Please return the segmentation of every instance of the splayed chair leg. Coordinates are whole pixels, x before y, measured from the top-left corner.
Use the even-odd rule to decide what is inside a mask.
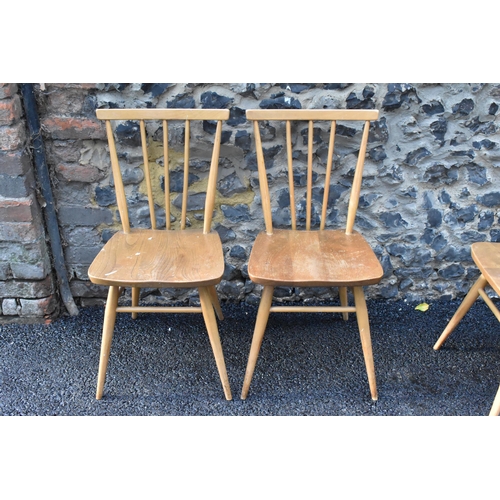
[[[372,400],[376,401],[378,398],[376,383],[375,372],[370,332],[368,314],[363,288],[361,287],[354,287],[353,290],[358,324],[365,363],[368,379]]]
[[[264,286],[255,325],[253,337],[248,361],[241,395],[241,399],[246,399],[253,374],[262,342],[270,312],[274,290],[274,287],[270,286]]]
[[[213,306],[209,289],[204,287],[199,287],[199,293],[202,311],[216,363],[225,396],[227,400],[231,400],[232,396],[224,359],[222,348],[219,335]]]
[[[116,310],[118,303],[119,291],[119,287],[115,286],[111,286],[109,289],[104,318],[101,348],[98,376],[96,399],[101,399],[102,397],[110,351],[117,311]]]

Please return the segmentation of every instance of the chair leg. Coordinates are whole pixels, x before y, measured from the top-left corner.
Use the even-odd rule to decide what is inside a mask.
[[[439,349],[447,338],[453,331],[464,316],[469,310],[479,295],[479,290],[484,288],[487,284],[487,280],[481,275],[472,287],[464,299],[435,344],[433,348],[435,350]]]
[[[137,307],[139,303],[140,292],[140,288],[138,287],[132,287],[132,305],[133,307]],[[136,319],[138,314],[139,313],[134,312],[131,314],[132,318],[132,319]]]
[[[260,349],[265,331],[270,312],[274,290],[274,287],[270,286],[264,286],[255,325],[245,376],[241,395],[241,399],[246,399]]]
[[[499,416],[500,414],[500,386],[497,392],[492,406],[490,411],[489,416]]]
[[[116,317],[116,310],[118,302],[119,292],[119,287],[115,286],[110,286],[107,300],[105,310],[100,357],[97,386],[96,399],[100,400],[102,397],[110,351]]]
[[[339,294],[341,306],[344,307],[348,306],[348,304],[347,287],[339,287]],[[347,321],[348,319],[348,313],[343,311],[342,315],[344,320]]]
[[[231,400],[232,396],[224,359],[222,348],[219,335],[213,306],[210,292],[208,288],[200,286],[199,291],[200,300],[202,311],[215,359],[225,396],[227,400]]]
[[[220,304],[215,286],[209,286],[208,290],[210,294],[210,298],[213,306],[216,312],[218,318],[221,322],[224,318],[223,313]]]
[[[358,325],[368,379],[372,400],[376,401],[378,398],[376,383],[375,372],[370,332],[368,314],[363,288],[361,287],[354,287],[353,289]]]

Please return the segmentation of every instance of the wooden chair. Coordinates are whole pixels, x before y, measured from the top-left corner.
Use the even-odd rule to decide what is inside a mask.
[[[492,242],[479,242],[471,244],[471,255],[473,260],[481,273],[479,277],[471,288],[435,344],[433,349],[438,351],[445,341],[454,330],[479,296],[484,300],[497,319],[500,321],[500,312],[488,295],[485,290],[489,285],[496,293],[500,295],[500,244]],[[500,415],[500,387],[489,415]]]
[[[97,111],[97,118],[105,121],[117,202],[122,230],[113,235],[96,257],[88,270],[89,278],[93,283],[108,286],[109,290],[105,311],[96,398],[101,400],[117,313],[131,313],[134,319],[139,312],[152,313],[202,313],[205,323],[226,399],[232,400],[214,309],[219,319],[223,318],[215,287],[220,282],[224,269],[224,260],[222,246],[218,233],[210,229],[214,208],[222,125],[229,115],[229,110],[203,109],[101,109]],[[136,127],[139,131],[150,221],[150,228],[133,228],[129,218],[126,188],[123,181],[115,139],[116,129],[121,124]],[[187,218],[189,195],[188,190],[191,135],[191,124],[195,119],[201,126],[201,120],[216,121],[216,132],[212,144],[204,147],[209,152],[205,162],[210,165],[201,227],[195,228],[195,218]],[[138,306],[141,288],[198,288],[201,307],[186,307]],[[175,207],[170,203],[175,194],[170,191],[170,164],[183,154],[169,145],[169,123],[178,138],[184,132],[184,160],[181,172],[183,180],[181,211],[175,214]],[[155,163],[150,167],[151,150],[148,153],[148,137],[154,130],[156,140],[154,144],[150,138],[149,149],[155,149],[157,157],[163,155],[165,229],[160,229],[155,210],[159,210],[153,199],[153,191],[159,191],[159,175],[152,176],[152,169],[159,166]],[[131,287],[131,306],[118,306],[118,298],[126,287]]]
[[[249,258],[248,272],[252,281],[263,286],[241,397],[246,400],[270,312],[341,312],[346,321],[349,313],[356,313],[372,400],[378,400],[368,316],[363,286],[378,283],[382,277],[383,270],[375,254],[363,236],[353,229],[360,193],[364,163],[368,141],[370,121],[378,118],[377,110],[247,110],[246,117],[253,121],[260,189],[265,226],[265,230],[257,236]],[[353,135],[355,122],[364,126],[360,139],[355,146],[349,142],[350,152],[358,152],[349,201],[345,229],[326,229],[331,176],[337,128],[349,135]],[[261,136],[261,126],[271,136],[276,132],[276,138],[282,132],[287,159],[286,167],[282,168],[284,175],[288,174],[291,228],[274,230],[270,195],[266,170],[266,151],[263,147]],[[338,287],[341,306],[272,306],[273,293],[276,286],[307,287]],[[301,155],[298,143],[301,134],[307,137],[307,165],[305,172],[305,227],[300,227],[301,200],[297,203],[292,159]],[[313,180],[316,176],[324,180],[319,230],[313,230],[312,216],[313,210]],[[313,161],[318,162],[319,154],[314,145],[318,141],[318,133],[329,134],[326,161],[313,170]],[[348,288],[353,288],[354,306],[348,306]],[[346,122],[352,127],[337,125],[337,121]],[[322,129],[314,127],[315,122],[323,125]]]

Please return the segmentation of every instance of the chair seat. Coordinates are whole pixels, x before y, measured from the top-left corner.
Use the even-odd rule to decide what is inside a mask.
[[[471,256],[479,269],[495,292],[500,295],[500,243],[490,242],[479,242],[471,244]]]
[[[183,231],[140,229],[130,233],[118,232],[106,243],[89,268],[88,272],[90,280],[94,283],[104,285],[152,287],[184,287],[211,286],[220,282],[224,269],[223,251],[219,235],[215,231],[205,234],[200,230],[187,230]]]
[[[251,280],[262,285],[293,286],[360,286],[378,283],[383,276],[383,269],[374,252],[361,234],[354,232],[349,235],[341,230],[333,230],[311,231],[275,230],[273,234],[261,233],[256,238],[249,261],[248,272]]]

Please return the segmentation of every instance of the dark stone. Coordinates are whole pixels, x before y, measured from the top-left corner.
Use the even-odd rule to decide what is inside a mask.
[[[475,154],[473,150],[471,149],[467,150],[453,151],[451,154],[451,156],[456,157],[463,157],[467,156],[472,159],[476,158],[475,157]]]
[[[392,256],[401,258],[405,264],[405,265],[409,265],[413,259],[414,251],[412,247],[398,243],[394,243],[386,246],[387,253]]]
[[[363,99],[359,99],[354,91],[350,93],[346,100],[346,105],[347,109],[375,109],[375,104],[372,99],[374,92],[372,87],[366,86],[363,91]]]
[[[450,167],[440,164],[435,164],[424,172],[423,176],[423,180],[430,183],[435,184],[441,183],[448,184],[452,184],[458,180],[458,168],[455,166]]]
[[[183,193],[184,172],[176,170],[169,172],[169,186],[170,192]],[[188,180],[188,186],[199,180],[198,176],[190,172],[189,171]],[[165,187],[164,176],[160,176],[160,185],[162,190],[165,191]]]
[[[172,100],[167,103],[167,108],[195,108],[196,106],[194,98],[192,96],[185,94],[179,94],[181,95],[174,96]]]
[[[404,279],[406,278],[425,279],[429,278],[434,272],[433,268],[429,267],[420,268],[416,267],[409,267],[405,268],[399,268],[395,269],[394,273],[395,275]]]
[[[428,104],[423,104],[422,109],[427,115],[432,116],[432,115],[444,113],[444,108],[442,104],[440,102],[436,101],[432,101]]]
[[[439,270],[438,273],[439,276],[446,280],[450,280],[454,279],[459,278],[464,275],[465,271],[465,269],[459,264],[451,264],[451,265],[445,268]]]
[[[116,199],[115,190],[110,187],[106,187],[100,188],[102,187],[97,186],[95,190],[95,197],[96,203],[100,206],[110,206],[116,204]]]
[[[292,84],[287,83],[283,83],[279,85],[282,89],[289,90],[294,93],[298,94],[305,90],[309,90],[315,88],[315,84],[292,83]]]
[[[408,223],[402,218],[401,214],[397,213],[393,213],[385,212],[380,215],[379,217],[387,228],[391,228],[404,227],[408,226]]]
[[[126,83],[100,83],[96,84],[97,89],[108,91],[116,90],[120,92],[127,88],[127,86],[130,84]]]
[[[166,90],[174,85],[173,83],[143,83],[141,86],[141,90],[146,94],[150,94],[154,98],[159,96],[165,92]]]
[[[380,142],[385,143],[389,140],[389,133],[386,122],[386,118],[382,117],[377,121],[373,122],[370,127],[368,143],[376,142]]]
[[[500,206],[500,192],[489,192],[491,193],[486,193],[483,195],[478,195],[476,199],[479,203],[490,208]]]
[[[409,165],[410,166],[414,166],[422,159],[426,157],[431,155],[431,153],[424,147],[422,147],[418,149],[411,152],[407,154],[405,161],[405,163]]]
[[[394,269],[389,255],[384,255],[379,258],[380,262],[383,269],[383,278],[386,278],[393,274],[392,273]]]
[[[457,249],[451,246],[449,246],[441,252],[437,254],[435,258],[439,261],[454,262],[471,262],[472,260],[470,253],[470,249],[462,246]]]
[[[484,139],[480,141],[475,141],[472,143],[475,148],[480,150],[482,149],[491,150],[495,148],[497,144],[498,143],[493,142],[488,139]]]
[[[464,231],[460,236],[461,241],[465,243],[470,243],[484,241],[486,240],[486,234],[475,231]]]
[[[455,213],[456,218],[459,222],[466,223],[472,221],[475,217],[477,213],[478,210],[476,205],[472,205],[461,209],[458,209]]]
[[[233,99],[228,97],[222,96],[214,92],[208,91],[210,92],[205,92],[201,95],[200,99],[203,109],[224,109],[228,107],[233,101]]]
[[[479,117],[475,117],[464,125],[477,134],[482,134],[487,135],[496,134],[497,128],[494,123],[489,121],[483,122],[479,121]]]
[[[313,144],[321,144],[323,141],[321,135],[322,130],[319,128],[314,128],[313,126]],[[303,138],[303,145],[308,145],[308,128],[304,128],[300,133]]]
[[[470,196],[470,192],[467,187],[463,187],[460,194],[460,198],[466,198]]]
[[[422,205],[424,209],[431,209],[433,206],[434,205],[433,200],[433,193],[428,191],[427,191],[423,193],[423,201]]]
[[[374,201],[379,198],[380,198],[381,195],[374,193],[367,193],[369,194],[364,194],[360,196],[358,207],[361,208],[367,208],[373,205]]]
[[[203,123],[203,130],[207,133],[211,135],[215,135],[216,131],[217,123],[217,121],[208,120],[204,120]],[[232,131],[226,130],[222,130],[221,137],[221,144],[225,144],[229,141],[232,134]]]
[[[478,229],[481,230],[488,229],[493,225],[494,219],[494,213],[490,211],[480,212],[479,216]]]
[[[96,96],[94,95],[89,95],[85,97],[82,108],[82,113],[86,116],[90,118],[94,119],[96,115],[96,110],[98,106],[98,101]]]
[[[263,99],[259,106],[263,109],[301,109],[301,103],[297,99],[282,96],[268,99]]]
[[[290,194],[288,189],[282,189],[277,193],[277,197],[278,207],[281,208],[285,208],[290,206]]]
[[[124,122],[126,123],[120,123],[116,128],[115,133],[118,141],[128,146],[135,147],[141,146],[141,142],[140,127],[137,122],[129,121]]]
[[[213,229],[218,233],[222,243],[225,243],[232,240],[236,239],[236,235],[234,231],[231,229],[219,224]]]
[[[357,226],[364,229],[369,230],[376,228],[377,226],[365,217],[359,214],[357,214],[355,218],[355,222],[356,226]]]
[[[205,206],[206,193],[188,193],[187,209],[188,211],[199,210],[203,210]],[[182,195],[178,195],[173,202],[173,205],[181,210],[182,204]]]
[[[443,190],[440,194],[438,198],[442,203],[447,205],[451,204],[451,197],[447,191]]]
[[[453,113],[458,113],[462,115],[467,115],[471,113],[473,111],[474,107],[474,102],[471,98],[468,98],[464,99],[459,103],[453,106],[452,109]]]
[[[239,245],[236,245],[231,248],[229,255],[234,258],[241,260],[245,260],[247,257],[246,249]]]
[[[225,197],[229,197],[233,195],[239,193],[244,192],[248,189],[241,181],[237,174],[234,172],[227,176],[222,179],[218,181],[217,186],[218,191]]]
[[[427,222],[430,228],[431,227],[436,228],[440,226],[442,222],[442,214],[440,210],[434,209],[429,209],[427,215]]]
[[[406,197],[413,199],[416,199],[418,194],[418,189],[414,186],[411,187],[404,191],[401,191],[401,196]]]
[[[239,278],[241,275],[239,270],[234,266],[226,262],[225,265],[224,273],[223,274],[222,279],[228,281]]]
[[[303,187],[307,185],[307,171],[305,170],[296,170],[293,174],[294,186],[299,187]],[[318,175],[313,169],[312,176],[312,183],[314,184],[317,179]]]
[[[383,146],[379,146],[372,149],[368,152],[369,156],[372,160],[376,162],[380,162],[387,158],[387,155]]]
[[[403,103],[409,103],[413,96],[419,104],[421,102],[416,93],[416,89],[409,84],[394,84],[390,83],[392,84],[388,84],[388,91],[384,98],[382,105],[385,110],[388,111],[400,108]]]
[[[342,90],[349,87],[349,86],[353,84],[349,83],[326,83],[323,88],[326,90]]]
[[[356,129],[342,125],[343,124],[337,124],[336,130],[336,134],[341,136],[348,137],[354,137],[356,133]]]
[[[496,229],[494,229],[490,231],[490,240],[493,242],[500,242],[500,230]]]
[[[274,165],[274,161],[275,157],[279,154],[283,146],[277,145],[270,148],[263,148],[264,157],[265,165],[266,169],[271,169]],[[246,168],[252,171],[256,171],[258,170],[256,154],[254,151],[246,156]]]
[[[221,209],[225,217],[232,222],[241,222],[250,220],[250,211],[248,206],[243,204],[239,204],[234,206],[228,205],[221,205]]]
[[[482,186],[483,185],[489,182],[486,176],[487,171],[485,167],[480,166],[474,163],[471,163],[466,166],[468,173],[468,180],[471,182]]]
[[[235,145],[240,148],[245,152],[247,152],[251,150],[252,145],[252,141],[251,137],[248,133],[247,131],[237,131],[235,137]]]
[[[447,131],[447,125],[448,123],[446,119],[442,118],[430,124],[430,128],[432,133],[436,139],[442,143],[444,143],[445,137],[445,135]]]
[[[246,122],[246,119],[245,110],[237,107],[232,107],[230,110],[230,116],[226,123],[231,126],[236,126],[242,124]]]
[[[297,222],[297,226],[305,227],[306,223],[306,200],[304,199],[299,202],[296,212]],[[319,226],[320,222],[320,216],[316,209],[314,203],[311,208],[311,219],[310,221],[311,227],[315,227]]]
[[[104,229],[101,234],[101,237],[102,241],[104,244],[108,242],[112,236],[117,232],[109,229]]]
[[[493,102],[490,106],[489,109],[488,114],[493,115],[495,115],[497,112],[499,107],[497,103]]]

